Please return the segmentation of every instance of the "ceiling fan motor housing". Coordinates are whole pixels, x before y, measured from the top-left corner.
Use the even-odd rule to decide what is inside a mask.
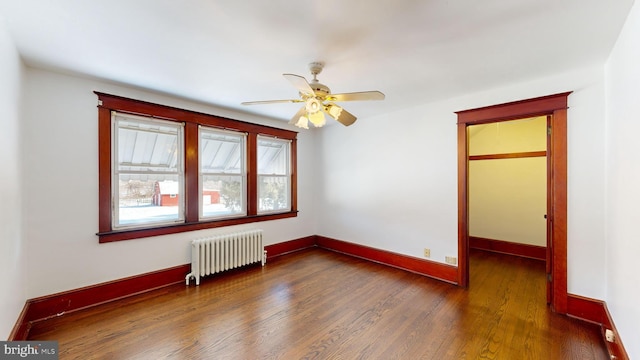
[[[321,73],[324,66],[324,62],[312,62],[308,65],[313,78],[309,84],[313,91],[314,91],[315,95],[319,100],[323,101],[325,96],[331,93],[329,88],[325,84],[319,83],[317,79],[317,75]]]
[[[315,94],[316,98],[321,98],[322,101],[326,95],[330,94],[330,90],[327,86],[316,81],[312,81],[309,85],[310,85]]]

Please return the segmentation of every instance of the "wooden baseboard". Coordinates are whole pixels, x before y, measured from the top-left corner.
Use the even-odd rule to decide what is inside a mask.
[[[23,311],[11,335],[10,340],[26,340],[32,323],[68,313],[120,299],[185,281],[185,276],[190,270],[190,263],[179,266],[94,285],[27,300]]]
[[[426,276],[457,285],[457,267],[422,259],[356,244],[321,236],[317,236],[317,246],[326,249],[346,254],[371,261],[394,267]]]
[[[605,302],[598,300],[571,294],[568,294],[567,301],[567,315],[573,317],[586,321],[601,325],[603,339],[611,359],[616,359],[629,360],[628,354],[627,354]],[[615,342],[607,342],[605,333],[607,329],[613,331],[615,338]]]
[[[10,335],[9,340],[18,341],[27,339],[32,323],[101,304],[157,289],[171,285],[184,282],[186,274],[190,272],[190,263],[170,268],[94,285],[32,299],[27,300],[23,309]],[[267,253],[270,258],[305,248],[315,246],[315,236],[307,237],[283,243],[265,246]]]
[[[314,235],[298,239],[280,243],[265,246],[265,250],[267,251],[267,260],[272,259],[278,256],[284,255],[289,253],[316,246],[316,236]]]
[[[546,247],[516,243],[504,241],[471,236],[469,236],[469,247],[472,248],[495,252],[503,253],[513,255],[545,261],[546,261]]]
[[[9,341],[23,341],[27,340],[28,336],[31,326],[31,322],[27,320],[28,302],[26,302],[8,338]]]
[[[185,281],[185,276],[190,270],[190,263],[174,267],[59,293],[27,300],[9,337],[10,341],[27,340],[32,323],[53,317],[150,291]],[[454,284],[457,282],[457,267],[343,241],[315,235],[281,243],[265,246],[269,259],[295,251],[316,246],[371,261],[398,268]],[[613,344],[606,341],[608,351],[619,359],[629,359],[604,302],[569,294],[567,315],[602,325],[603,333],[607,329],[613,330],[617,338]]]

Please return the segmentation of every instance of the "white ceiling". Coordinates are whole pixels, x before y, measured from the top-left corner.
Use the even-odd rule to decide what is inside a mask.
[[[297,98],[297,91],[280,74],[295,73],[310,79],[307,64],[312,61],[324,61],[327,65],[318,78],[335,93],[374,90],[381,90],[387,97],[385,101],[343,103],[345,108],[360,118],[449,97],[558,73],[570,69],[604,63],[634,0],[396,0],[392,1],[336,0],[313,1],[303,0],[115,0],[99,1],[77,0],[0,0],[0,21],[4,18],[7,29],[27,65],[105,79],[215,105],[287,120],[298,110],[299,104],[283,104],[240,106],[241,101]]]

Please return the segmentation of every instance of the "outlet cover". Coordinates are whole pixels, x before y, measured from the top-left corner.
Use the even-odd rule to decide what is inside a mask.
[[[430,250],[429,248],[425,248],[424,251],[424,257],[429,258],[430,258]]]
[[[457,265],[457,259],[456,257],[446,256],[445,258],[445,262],[448,264],[453,265]]]

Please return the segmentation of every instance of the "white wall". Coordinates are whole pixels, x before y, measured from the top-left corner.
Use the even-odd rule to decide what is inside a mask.
[[[27,297],[30,298],[175,266],[190,263],[189,240],[207,234],[227,232],[237,228],[264,228],[266,245],[316,234],[313,194],[314,184],[313,170],[314,141],[312,132],[301,132],[298,136],[298,200],[299,216],[295,218],[249,224],[231,228],[213,229],[104,244],[98,244],[98,207],[97,98],[93,90],[132,98],[280,127],[288,126],[286,122],[269,120],[143,91],[95,80],[59,74],[27,67],[26,74],[23,124],[24,132],[23,156],[24,170],[23,186],[28,257],[28,280]]]
[[[629,355],[631,359],[640,359],[640,288],[637,283],[640,267],[637,256],[640,252],[640,239],[638,235],[638,227],[640,196],[640,166],[638,134],[640,134],[640,120],[638,108],[640,92],[640,45],[640,5],[636,2],[628,16],[626,23],[606,65],[606,99],[607,117],[606,140],[606,189],[607,193],[606,212],[606,302]]]
[[[19,155],[21,86],[23,69],[18,53],[5,28],[4,20],[0,14],[0,80],[0,127],[0,276],[2,287],[0,294],[0,339],[7,339],[24,305],[25,300],[24,281],[24,269],[26,265],[24,259],[24,243],[22,229],[22,215],[21,184],[22,180]]]
[[[445,256],[457,256],[457,160],[456,111],[569,91],[574,91],[569,97],[568,130],[568,208],[568,289],[571,293],[602,299],[604,295],[604,222],[603,217],[604,197],[604,74],[602,66],[575,70],[552,77],[423,105],[386,115],[359,119],[352,127],[331,126],[319,134],[320,172],[319,235],[379,248],[421,258],[424,247],[431,248],[431,259],[443,263]]]
[[[473,160],[468,162],[468,235],[476,237],[546,247],[547,243],[547,224],[543,215],[547,213],[547,157],[539,157],[479,160]],[[487,124],[473,125],[468,128],[468,155],[502,154],[537,151],[547,151],[547,119],[545,115],[540,117]]]

